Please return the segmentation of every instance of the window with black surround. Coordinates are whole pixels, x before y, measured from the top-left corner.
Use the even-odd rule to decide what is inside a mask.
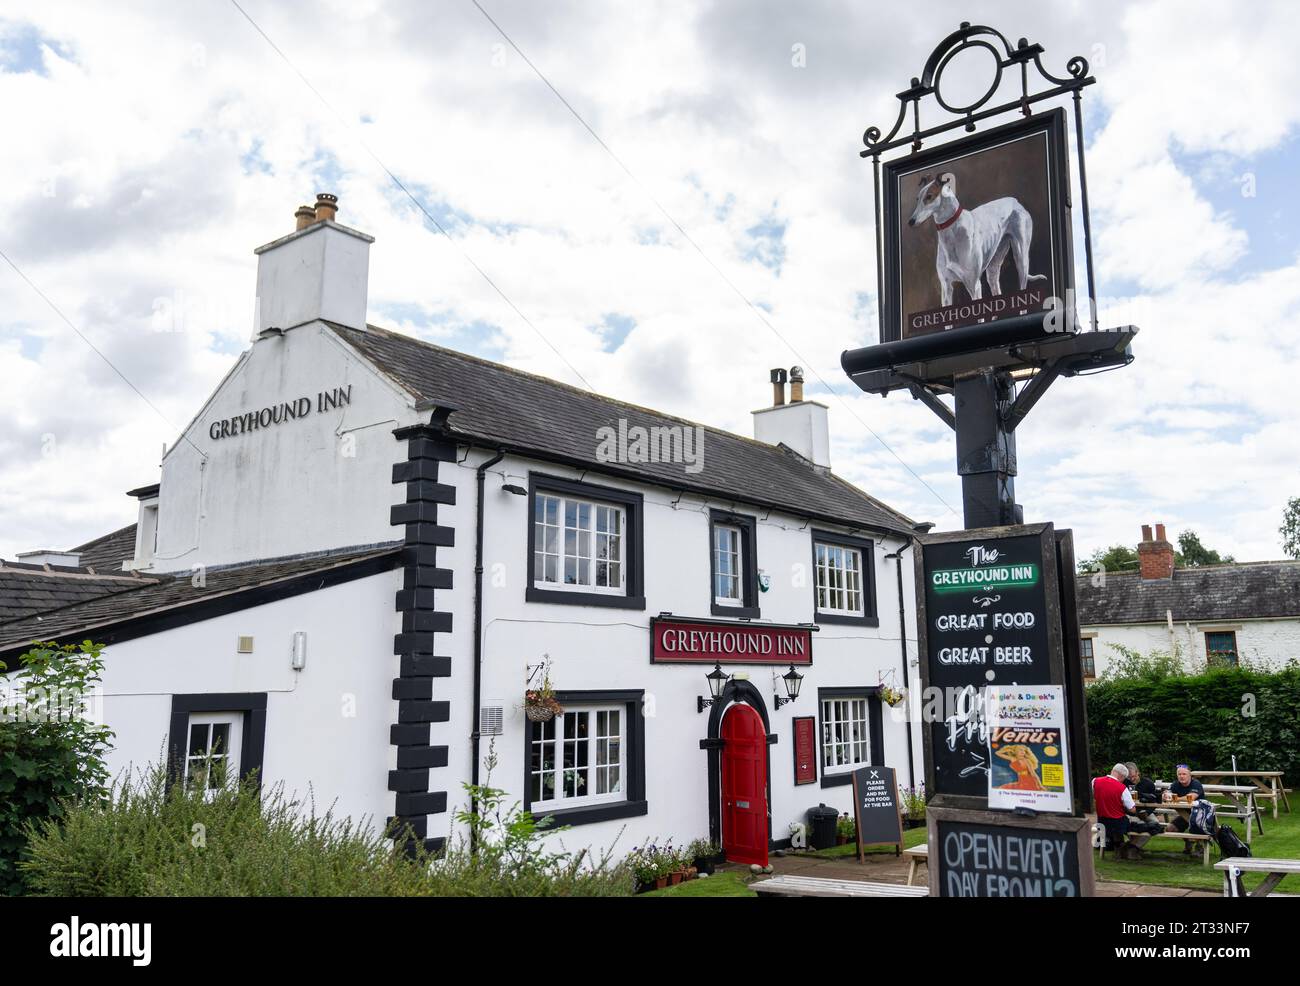
[[[1086,679],[1095,679],[1096,675],[1095,670],[1094,637],[1083,637],[1080,642],[1081,666],[1082,676]]]
[[[819,756],[821,767],[821,787],[830,787],[850,784],[852,772],[863,766],[884,764],[882,712],[878,686],[818,688],[819,740]]]
[[[539,818],[551,815],[557,825],[576,825],[646,814],[644,721],[642,713],[643,690],[557,691],[556,698],[565,710],[546,722],[526,721],[524,808]]]
[[[261,775],[265,738],[267,693],[205,693],[172,695],[168,748],[169,784],[180,782],[209,791],[222,787],[234,779],[233,767],[238,766],[238,777],[243,778],[256,771]]]
[[[529,580],[525,597],[529,601],[644,609],[643,568],[643,497],[640,493],[531,473],[528,542]]]
[[[876,608],[874,570],[874,542],[866,539],[814,530],[812,536],[814,579],[814,622],[877,626],[879,621]]]
[[[756,522],[754,517],[717,510],[710,510],[710,569],[711,613],[716,616],[757,617],[761,614],[758,599],[758,577],[756,553]]]

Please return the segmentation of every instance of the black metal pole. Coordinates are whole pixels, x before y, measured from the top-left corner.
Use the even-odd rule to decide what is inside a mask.
[[[985,370],[954,380],[957,463],[962,482],[964,524],[967,529],[1023,523],[1022,509],[1015,502],[1016,449],[1014,431],[1008,429],[1004,414],[1014,395],[1010,375],[1002,371]]]
[[[480,724],[481,711],[483,603],[482,594],[484,563],[484,495],[486,471],[504,458],[505,452],[499,450],[476,468],[476,519],[474,581],[473,686],[473,717],[471,725],[471,785],[476,788],[479,784]],[[470,828],[470,843],[471,853],[477,850],[477,838],[475,830]],[[470,809],[472,813],[477,813],[477,799],[472,797]]]

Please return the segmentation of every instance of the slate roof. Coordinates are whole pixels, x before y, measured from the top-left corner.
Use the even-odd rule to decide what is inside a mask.
[[[244,608],[237,599],[248,592],[256,596],[247,606],[271,599],[267,592],[277,586],[306,579],[302,592],[322,587],[334,571],[369,561],[397,559],[402,547],[396,544],[207,569],[205,585],[194,586],[190,570],[166,575],[153,575],[126,590],[0,623],[0,657],[35,640],[59,639],[72,633],[98,640],[112,640],[107,630],[129,622],[164,617],[178,617],[177,622],[191,622],[204,618],[199,608],[222,601],[234,604],[228,609]]]
[[[696,426],[691,422],[373,326],[364,332],[334,324],[331,328],[404,389],[423,401],[458,408],[447,419],[453,437],[596,468],[609,473],[631,474],[645,482],[783,510],[847,526],[910,534],[914,521],[852,485],[782,448],[704,425],[702,471],[688,474],[681,463],[611,464],[597,460],[598,430],[626,419],[629,427]]]
[[[1166,611],[1172,611],[1174,621],[1214,621],[1300,617],[1300,561],[1277,561],[1175,569],[1171,579],[1143,580],[1137,573],[1107,574],[1103,585],[1093,586],[1088,575],[1078,579],[1079,622],[1082,626],[1124,624],[1166,623]]]
[[[80,553],[80,565],[84,568],[93,568],[99,574],[113,574],[122,572],[122,562],[133,559],[134,555],[136,532],[136,523],[97,538],[71,550]]]
[[[52,567],[48,570],[41,566],[0,560],[0,622],[17,619],[31,614],[75,604],[140,587],[141,579],[129,577],[103,578],[94,576],[85,568]]]

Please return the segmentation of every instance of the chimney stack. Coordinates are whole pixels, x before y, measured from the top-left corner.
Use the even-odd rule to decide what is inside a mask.
[[[785,385],[787,378],[787,374],[785,368],[775,368],[770,371],[770,379],[773,386],[773,407],[782,406],[785,404]]]
[[[1155,534],[1153,539],[1151,525],[1142,525],[1142,542],[1138,545],[1139,571],[1142,579],[1168,579],[1172,577],[1174,569],[1174,550],[1172,544],[1167,540],[1165,525],[1159,522],[1155,527]]]
[[[365,332],[368,295],[369,247],[374,237],[336,223],[338,196],[328,193],[319,193],[314,207],[304,205],[295,210],[295,230],[254,250],[258,261],[254,337],[259,337],[270,328],[284,331],[318,320],[329,321]]]
[[[338,196],[330,193],[318,193],[316,198],[315,211],[315,221],[334,221],[337,214]]]
[[[805,400],[803,393],[804,374],[802,368],[795,366],[788,371],[780,367],[770,370],[770,377],[773,387],[773,405],[753,412],[755,439],[773,445],[783,445],[821,469],[829,469],[829,436],[827,407],[819,402]],[[786,403],[784,386],[788,379],[791,385],[790,402]]]

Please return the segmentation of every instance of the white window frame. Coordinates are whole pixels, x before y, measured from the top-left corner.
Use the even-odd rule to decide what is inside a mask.
[[[232,712],[190,713],[186,725],[184,783],[188,790],[194,764],[205,762],[210,756],[214,759],[224,758],[226,762],[226,784],[236,783],[240,777],[243,725],[245,712]],[[228,750],[212,755],[212,725],[228,725]],[[207,727],[207,751],[202,755],[192,754],[190,745],[193,728],[200,725]],[[204,791],[205,797],[210,798],[220,789],[206,785]]]
[[[821,700],[821,731],[819,757],[822,765],[823,776],[848,772],[871,763],[870,706],[867,694],[829,697]],[[847,729],[847,733],[836,736],[836,727]],[[847,751],[842,760],[840,750],[847,746]],[[856,717],[860,706],[861,718]]]
[[[628,512],[625,505],[539,489],[535,492],[532,518],[534,545],[531,574],[533,586],[539,589],[623,596],[627,594],[628,564]],[[602,561],[619,566],[617,585],[602,586],[596,584],[597,564]],[[574,560],[575,574],[581,574],[580,562],[586,560],[590,583],[564,581],[566,562]],[[609,510],[617,520],[617,534],[597,531],[599,510]],[[567,507],[574,504],[576,517],[580,519],[583,506],[589,509],[590,527],[566,526]],[[600,539],[617,544],[618,556],[615,562],[598,556]],[[556,500],[556,524],[547,523],[545,518],[546,500]],[[547,558],[555,558],[557,581],[545,580],[545,562]],[[546,529],[554,530],[556,551],[546,551]],[[575,553],[571,555],[566,552],[567,532],[575,531]],[[581,554],[583,533],[588,537],[589,554]],[[538,576],[537,565],[540,556],[543,561],[542,575]],[[542,513],[542,520],[537,519],[539,509]]]
[[[854,546],[819,540],[814,543],[816,611],[823,614],[857,617],[865,617],[866,583],[864,568],[864,551]],[[829,603],[833,593],[843,595],[845,603],[849,601],[853,592],[857,594],[858,604],[856,608],[850,608],[823,604],[823,598]],[[856,558],[856,572],[846,565],[835,565],[831,562],[837,553],[842,559]],[[832,585],[830,577],[833,572],[839,576],[840,585]],[[856,589],[849,584],[851,575],[856,577]]]
[[[626,703],[571,705],[548,723],[531,724],[525,781],[531,794],[534,777],[539,773],[552,775],[554,782],[552,790],[559,796],[545,797],[545,784],[538,790],[544,797],[530,800],[530,810],[541,815],[551,810],[559,810],[626,801],[629,781],[628,742],[628,707]],[[597,794],[567,796],[563,795],[565,747],[569,742],[586,743],[586,784],[593,789],[597,784],[600,771],[618,767],[618,790]],[[567,737],[568,714],[588,716],[587,737],[580,739]],[[553,746],[550,771],[534,771],[534,753],[541,744]],[[600,764],[601,740],[618,740],[618,760]],[[599,733],[600,713],[616,714],[618,718],[618,732]],[[554,736],[550,739],[540,738],[545,736],[546,727],[554,724]]]
[[[712,524],[711,567],[711,579],[714,601],[719,606],[743,607],[745,603],[745,577],[744,544],[745,530],[738,525],[729,523],[717,522]],[[723,577],[734,580],[736,596],[722,596],[717,594],[718,580]],[[734,558],[734,571],[730,573],[720,572],[720,559],[724,553]],[[732,537],[732,546],[724,552],[719,543],[720,535],[724,532]]]

